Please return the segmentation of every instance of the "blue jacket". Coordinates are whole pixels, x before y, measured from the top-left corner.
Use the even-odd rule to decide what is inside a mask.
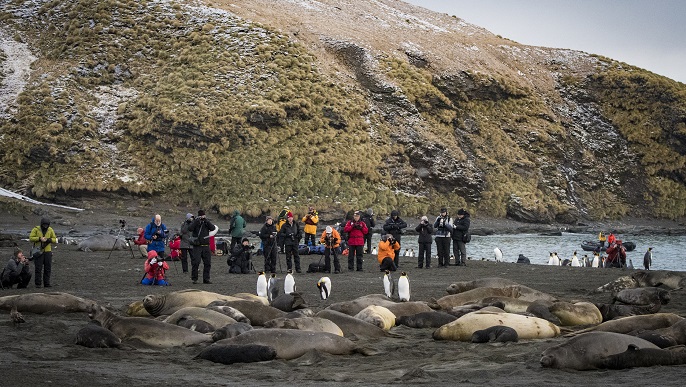
[[[154,216],[151,222],[146,227],[144,233],[144,238],[149,241],[147,252],[148,251],[165,252],[165,245],[164,241],[168,234],[168,230],[163,222],[158,227],[154,222]],[[158,237],[154,238],[155,234]]]

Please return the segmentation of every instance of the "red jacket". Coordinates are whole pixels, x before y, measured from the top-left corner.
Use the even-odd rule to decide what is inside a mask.
[[[169,242],[169,246],[171,250],[170,255],[171,258],[174,259],[180,257],[180,247],[181,239],[182,238],[178,237],[177,238]]]
[[[146,278],[151,279],[155,278],[157,281],[165,279],[165,273],[169,268],[169,267],[166,261],[162,261],[163,265],[160,267],[157,262],[151,266],[150,261],[152,259],[158,259],[158,257],[153,257],[146,260],[145,264]]]
[[[365,240],[364,236],[368,233],[368,229],[365,222],[362,221],[354,222],[351,220],[346,223],[344,228],[344,232],[349,234],[348,243],[351,246],[362,246],[365,244]]]
[[[133,241],[135,245],[147,245],[148,243],[144,236],[144,231],[142,231],[142,232],[138,234],[138,238]]]

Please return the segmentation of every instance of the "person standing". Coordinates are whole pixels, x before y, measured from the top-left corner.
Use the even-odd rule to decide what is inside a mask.
[[[598,244],[601,249],[605,247],[605,242],[607,239],[603,232],[601,231],[598,236]]]
[[[259,236],[263,244],[262,249],[264,257],[264,272],[276,273],[277,249],[276,241],[277,231],[276,226],[271,216],[267,216],[266,220],[259,233]]]
[[[400,247],[401,243],[402,229],[407,228],[407,223],[399,217],[399,210],[393,210],[390,217],[386,221],[383,227],[384,231],[385,231],[393,236],[393,238],[398,244]],[[394,265],[399,268],[399,254],[400,248],[395,250]]]
[[[298,252],[298,248],[299,242],[302,236],[299,224],[294,221],[294,216],[292,212],[288,212],[286,217],[287,221],[284,223],[279,231],[279,235],[283,238],[287,265],[287,269],[292,269],[293,263],[292,261],[295,261],[295,265],[296,273],[301,273],[300,258]]]
[[[277,232],[280,231],[281,227],[285,224],[287,220],[287,216],[290,211],[288,206],[284,206],[284,207],[278,215],[276,225]],[[278,245],[281,254],[285,253],[284,239],[281,236],[281,234],[277,234],[277,241]]]
[[[461,208],[457,213],[457,217],[453,224],[452,238],[453,240],[453,253],[455,257],[455,266],[466,266],[466,261],[467,257],[466,250],[466,244],[464,241],[464,237],[468,232],[470,225],[470,214],[465,210]]]
[[[365,241],[367,248],[366,253],[371,254],[372,250],[372,241],[373,229],[376,225],[375,223],[373,210],[372,208],[368,208],[362,217],[362,221],[367,225],[368,232],[365,236]]]
[[[161,220],[161,215],[157,214],[152,219],[152,221],[146,227],[144,233],[145,238],[148,242],[148,252],[155,250],[159,258],[165,258],[165,245],[164,240],[167,238],[168,230]]]
[[[451,238],[451,233],[453,229],[453,221],[450,217],[446,208],[440,208],[440,214],[436,219],[433,225],[435,232],[435,239],[437,247],[438,263],[438,267],[446,267],[449,265],[449,261]]]
[[[357,264],[357,271],[363,271],[363,251],[365,240],[364,236],[369,232],[365,223],[361,221],[361,215],[360,211],[355,211],[353,215],[353,219],[347,222],[344,231],[349,234],[348,241],[348,246],[349,250],[348,257],[348,270],[353,272],[355,260]]]
[[[21,249],[15,248],[13,256],[10,259],[2,272],[2,276],[0,280],[3,288],[8,289],[12,288],[14,284],[17,284],[17,289],[27,288],[32,276],[30,270],[28,258],[25,257]]]
[[[190,235],[189,226],[194,221],[194,217],[191,213],[187,213],[185,221],[182,224],[180,228],[180,234],[181,238],[179,246],[181,253],[180,257],[182,266],[183,273],[188,273],[188,259],[192,254],[192,250],[193,246],[190,245],[189,239]]]
[[[211,262],[211,253],[209,243],[210,231],[216,233],[218,227],[213,224],[206,218],[205,211],[201,209],[198,211],[198,215],[188,227],[191,236],[196,241],[193,245],[191,261],[191,278],[194,284],[198,283],[199,268],[201,260],[203,264],[203,284],[211,284],[210,278]]]
[[[318,214],[314,207],[310,206],[308,208],[308,214],[302,218],[302,222],[306,225],[304,227],[305,237],[304,244],[310,246],[316,246],[316,239],[318,219]]]
[[[42,286],[51,287],[52,249],[52,243],[56,243],[57,239],[54,231],[50,226],[50,220],[46,217],[42,218],[39,226],[35,226],[32,230],[29,237],[29,241],[32,242],[34,247],[40,247],[40,254],[33,257],[35,269],[35,285],[38,289]]]
[[[416,227],[415,229],[418,233],[418,268],[423,268],[425,263],[427,269],[431,267],[432,235],[434,231],[433,226],[429,222],[428,217],[422,216],[420,223]]]
[[[230,223],[229,232],[231,236],[231,240],[229,249],[231,252],[236,244],[241,244],[242,239],[245,229],[247,225],[245,220],[240,214],[239,210],[235,209],[233,213]]]
[[[325,266],[324,271],[330,274],[331,270],[331,264],[330,255],[333,254],[334,260],[334,274],[340,273],[340,264],[337,251],[340,245],[340,235],[335,229],[328,225],[325,230],[321,235],[320,242],[325,245],[324,255],[325,259]]]

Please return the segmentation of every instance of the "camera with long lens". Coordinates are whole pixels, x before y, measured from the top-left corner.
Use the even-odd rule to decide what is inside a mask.
[[[119,220],[120,228],[125,228],[126,226],[126,221],[123,219],[121,219]]]

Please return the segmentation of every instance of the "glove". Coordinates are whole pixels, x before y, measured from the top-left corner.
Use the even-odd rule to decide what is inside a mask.
[[[157,259],[155,258],[154,258],[150,260],[150,264],[153,265],[156,263],[157,263]]]
[[[159,267],[163,266],[163,262],[162,261],[158,261],[160,262],[157,262],[158,266],[161,266]]]

